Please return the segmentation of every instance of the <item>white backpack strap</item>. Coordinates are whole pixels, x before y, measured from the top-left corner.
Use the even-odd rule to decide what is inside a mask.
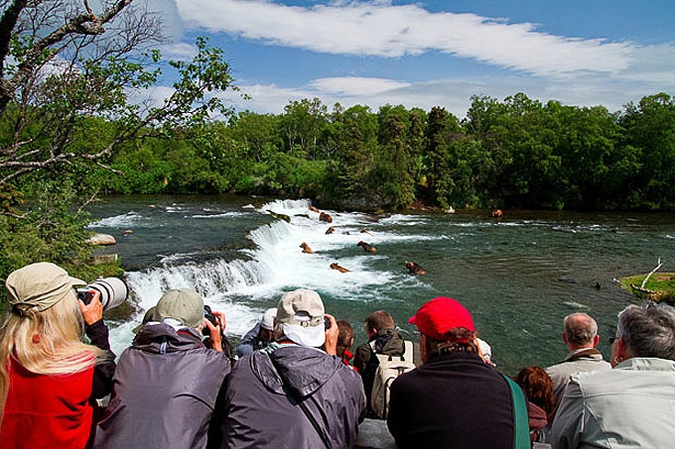
[[[405,347],[403,355],[404,358],[410,357],[409,361],[414,362],[414,350],[413,343],[410,341],[405,340],[407,341],[404,341],[405,345],[404,347]]]

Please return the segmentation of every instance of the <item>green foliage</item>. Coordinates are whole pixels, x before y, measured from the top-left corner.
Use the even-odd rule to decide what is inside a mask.
[[[190,61],[162,61],[160,51],[148,49],[161,40],[158,16],[130,8],[133,1],[95,2],[87,14],[73,1],[55,2],[36,0],[17,2],[0,12],[0,21],[8,41],[0,49],[0,197],[0,235],[3,251],[0,262],[3,272],[34,260],[50,260],[56,262],[87,261],[89,248],[84,244],[88,234],[83,227],[87,218],[78,210],[99,192],[143,193],[176,192],[221,192],[230,188],[230,177],[219,172],[206,139],[193,139],[184,130],[196,132],[202,138],[213,115],[226,119],[233,114],[231,108],[210,92],[230,90],[236,91],[223,50],[210,46],[205,38],[196,39],[197,55]],[[154,106],[129,97],[154,85],[168,70],[174,70],[174,89],[166,99]],[[177,137],[165,145],[156,139]]]
[[[675,306],[675,273],[656,273],[649,277],[644,287],[641,286],[647,275],[644,274],[624,277],[619,279],[620,284],[623,289],[634,294],[639,298],[666,302]],[[644,292],[638,289],[634,289],[633,286],[644,288]]]
[[[27,264],[42,261],[49,261],[65,266],[73,266],[87,261],[90,255],[90,247],[83,242],[92,234],[83,227],[88,223],[88,214],[80,210],[74,210],[70,205],[82,201],[72,183],[58,180],[35,179],[31,181],[24,191],[26,196],[26,206],[21,208],[21,218],[6,216],[0,216],[0,278],[3,278],[13,270]]]
[[[675,183],[675,99],[663,92],[656,95],[644,97],[638,105],[628,104],[619,119],[619,124],[625,128],[625,142],[632,151],[639,151],[639,169],[631,180],[633,184],[631,190],[638,190],[641,194],[638,205],[651,209],[673,209],[675,205],[675,191],[672,187]]]
[[[444,209],[451,206],[480,208],[507,207],[588,210],[639,208],[646,209],[668,208],[673,194],[665,186],[671,178],[671,152],[659,150],[668,144],[672,132],[659,124],[670,123],[673,102],[665,95],[646,98],[639,106],[628,105],[624,114],[612,114],[605,107],[580,108],[553,101],[543,104],[519,93],[501,102],[487,97],[475,97],[464,122],[437,106],[429,112],[388,105],[374,113],[366,106],[355,106],[345,110],[337,103],[330,115],[317,100],[292,102],[281,116],[243,111],[226,122],[204,123],[184,129],[170,140],[151,139],[124,146],[111,164],[125,176],[108,176],[100,188],[104,192],[139,193],[208,193],[227,192],[312,198],[326,206],[367,210],[404,208],[419,202]]]

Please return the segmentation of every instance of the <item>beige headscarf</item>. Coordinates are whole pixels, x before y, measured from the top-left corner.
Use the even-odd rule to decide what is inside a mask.
[[[14,312],[20,314],[29,309],[37,311],[44,311],[70,295],[74,296],[74,287],[87,285],[84,281],[70,277],[66,271],[53,263],[41,262],[28,265],[11,273],[5,281],[5,285],[10,295],[9,302]]]

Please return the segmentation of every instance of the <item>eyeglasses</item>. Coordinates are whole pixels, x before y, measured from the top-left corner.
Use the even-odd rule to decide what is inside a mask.
[[[617,336],[612,336],[608,339],[611,346],[616,340],[617,340],[623,337]]]

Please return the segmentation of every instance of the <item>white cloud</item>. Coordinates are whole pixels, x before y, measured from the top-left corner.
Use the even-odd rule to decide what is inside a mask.
[[[189,60],[193,58],[198,52],[197,48],[191,44],[178,42],[169,44],[162,47],[162,56],[168,59]]]
[[[245,72],[237,76],[236,84],[253,98],[245,101],[232,91],[219,94],[239,110],[248,109],[256,112],[280,114],[289,101],[318,97],[329,107],[338,101],[342,106],[367,105],[376,112],[384,104],[402,104],[408,108],[419,107],[427,110],[440,105],[461,118],[466,114],[472,95],[487,95],[501,100],[520,91],[543,102],[553,99],[569,105],[587,106],[604,105],[611,111],[619,111],[624,104],[661,91],[675,93],[675,47],[672,43],[647,46],[632,42],[611,42],[601,39],[584,39],[543,33],[533,23],[510,23],[509,19],[484,17],[474,14],[434,13],[424,10],[422,3],[395,6],[389,0],[316,2],[312,7],[286,6],[274,0],[173,0],[169,9],[181,29],[200,34],[221,33],[261,43],[305,50],[303,58],[312,53],[349,55],[341,66],[317,66],[315,71],[304,71],[302,76],[315,78],[300,83],[280,77],[275,79],[273,68],[266,78],[275,80],[264,84],[255,79],[247,80]],[[445,79],[433,79],[432,73],[438,73],[438,65],[425,79],[423,54],[432,54],[435,65],[446,55],[450,74],[457,56],[507,70],[489,70],[490,75],[477,75],[473,68],[470,75],[445,75]],[[187,56],[194,49],[186,44],[177,44],[168,51]],[[395,72],[401,61],[408,65],[407,55],[414,55],[405,71]],[[412,79],[406,79],[412,68],[420,66]],[[370,67],[378,72],[367,72],[361,68]],[[369,63],[378,61],[377,68]],[[165,0],[151,0],[164,4]]]
[[[355,2],[340,4],[319,5],[308,8],[284,5],[262,0],[175,0],[180,14],[188,26],[207,29],[212,32],[224,32],[263,42],[331,54],[370,55],[391,58],[437,51],[538,75],[556,75],[582,70],[613,73],[626,69],[630,65],[632,45],[628,43],[608,43],[600,39],[583,39],[557,36],[537,31],[535,25],[529,23],[511,24],[504,20],[497,20],[472,14],[432,13],[415,4],[395,6],[387,2]]]
[[[347,108],[356,105],[367,105],[375,112],[386,104],[403,105],[407,108],[419,107],[427,111],[436,106],[441,106],[461,119],[466,116],[473,95],[493,97],[500,101],[519,92],[525,93],[529,98],[545,102],[555,100],[567,105],[584,106],[604,106],[611,112],[619,111],[629,101],[637,102],[646,95],[651,95],[663,90],[640,84],[636,85],[628,80],[610,79],[589,75],[552,83],[544,78],[534,78],[527,76],[480,77],[449,79],[412,83],[405,83],[395,80],[361,78],[355,77],[316,79],[301,87],[283,87],[273,84],[248,84],[244,81],[238,84],[242,91],[252,96],[249,100],[242,99],[240,93],[230,91],[213,93],[240,111],[249,110],[259,113],[282,114],[289,102],[318,97],[330,110],[336,102]],[[159,87],[138,93],[138,97],[151,98],[153,106],[159,106],[162,100],[171,94],[172,88]],[[671,90],[675,90],[675,81],[670,81]]]
[[[387,79],[377,78],[355,77],[334,77],[318,79],[313,81],[309,84],[310,87],[326,94],[330,94],[352,96],[360,96],[378,94],[410,86],[410,83],[401,82]]]
[[[147,0],[147,11],[160,15],[162,24],[162,32],[166,39],[171,40],[179,40],[182,35],[184,30],[182,22],[176,6],[175,2],[167,0]]]
[[[305,86],[293,88],[283,88],[273,84],[269,85],[238,83],[242,90],[251,96],[251,100],[242,100],[237,94],[229,92],[218,94],[230,101],[239,110],[247,109],[261,113],[281,114],[287,104],[291,101],[317,97],[330,108],[337,102],[346,108],[356,105],[367,105],[374,111],[387,104],[403,105],[407,108],[419,107],[427,111],[436,106],[442,107],[462,119],[468,110],[473,95],[493,97],[500,101],[519,92],[525,93],[528,97],[545,103],[552,99],[566,105],[583,106],[604,106],[611,112],[619,111],[629,101],[637,102],[643,97],[666,89],[622,79],[611,79],[590,74],[553,83],[546,79],[521,76],[477,77],[448,79],[411,83],[405,83],[395,80],[358,78],[354,77],[317,79],[310,82]],[[670,91],[675,91],[675,81],[670,81]],[[368,91],[367,86],[382,87]]]

